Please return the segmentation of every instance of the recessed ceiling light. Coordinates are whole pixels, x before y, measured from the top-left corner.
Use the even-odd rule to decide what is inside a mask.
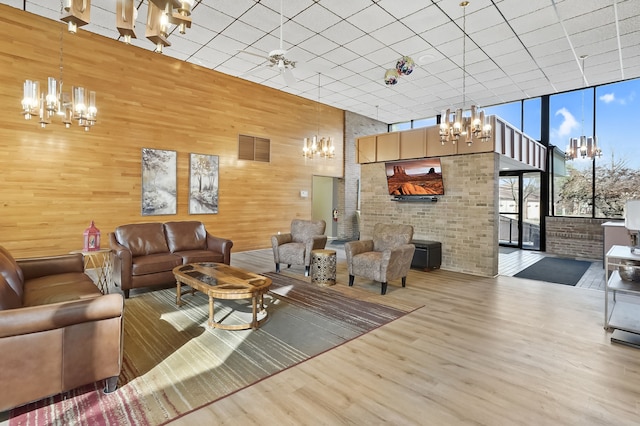
[[[428,63],[436,57],[432,54],[427,54],[420,56],[418,59],[418,63],[422,64],[426,64]]]

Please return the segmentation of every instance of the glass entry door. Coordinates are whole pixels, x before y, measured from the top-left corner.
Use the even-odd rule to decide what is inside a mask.
[[[520,218],[519,176],[501,176],[499,184],[499,244],[506,246],[519,247],[520,235]]]
[[[500,172],[499,195],[499,241],[500,245],[540,251],[541,221],[541,172]]]

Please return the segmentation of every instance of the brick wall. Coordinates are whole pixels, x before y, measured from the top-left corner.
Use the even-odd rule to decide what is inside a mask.
[[[414,226],[414,238],[419,239],[440,241],[442,245],[442,269],[484,276],[495,276],[498,272],[498,153],[485,153],[445,157],[441,158],[445,192],[436,203],[424,202],[393,202],[388,194],[384,163],[360,164],[361,178],[361,200],[362,222],[361,238],[370,238],[374,224],[378,222],[410,224]]]
[[[339,195],[338,203],[340,215],[338,222],[338,238],[357,239],[358,235],[358,230],[356,218],[356,212],[358,205],[358,185],[360,178],[360,170],[361,166],[357,163],[356,146],[356,139],[362,136],[384,133],[388,131],[388,127],[385,123],[347,111],[345,111],[345,120],[344,179],[339,180],[339,187],[338,191]]]
[[[546,252],[565,257],[590,259],[594,260],[603,258],[603,230],[601,225],[610,219],[603,219],[556,217],[546,217]]]

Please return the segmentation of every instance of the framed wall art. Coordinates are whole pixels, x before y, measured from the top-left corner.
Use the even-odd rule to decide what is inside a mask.
[[[157,215],[165,215],[176,214],[177,208],[177,186],[176,182],[177,168],[177,155],[176,151],[161,150],[146,148],[142,148],[142,216]]]
[[[209,155],[190,153],[189,196],[189,214],[218,214],[218,180],[219,158],[215,155]]]

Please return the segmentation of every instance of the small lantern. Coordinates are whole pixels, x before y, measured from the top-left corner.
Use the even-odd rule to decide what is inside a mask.
[[[100,229],[96,228],[93,221],[91,221],[90,227],[84,231],[84,251],[95,251],[100,250]]]

